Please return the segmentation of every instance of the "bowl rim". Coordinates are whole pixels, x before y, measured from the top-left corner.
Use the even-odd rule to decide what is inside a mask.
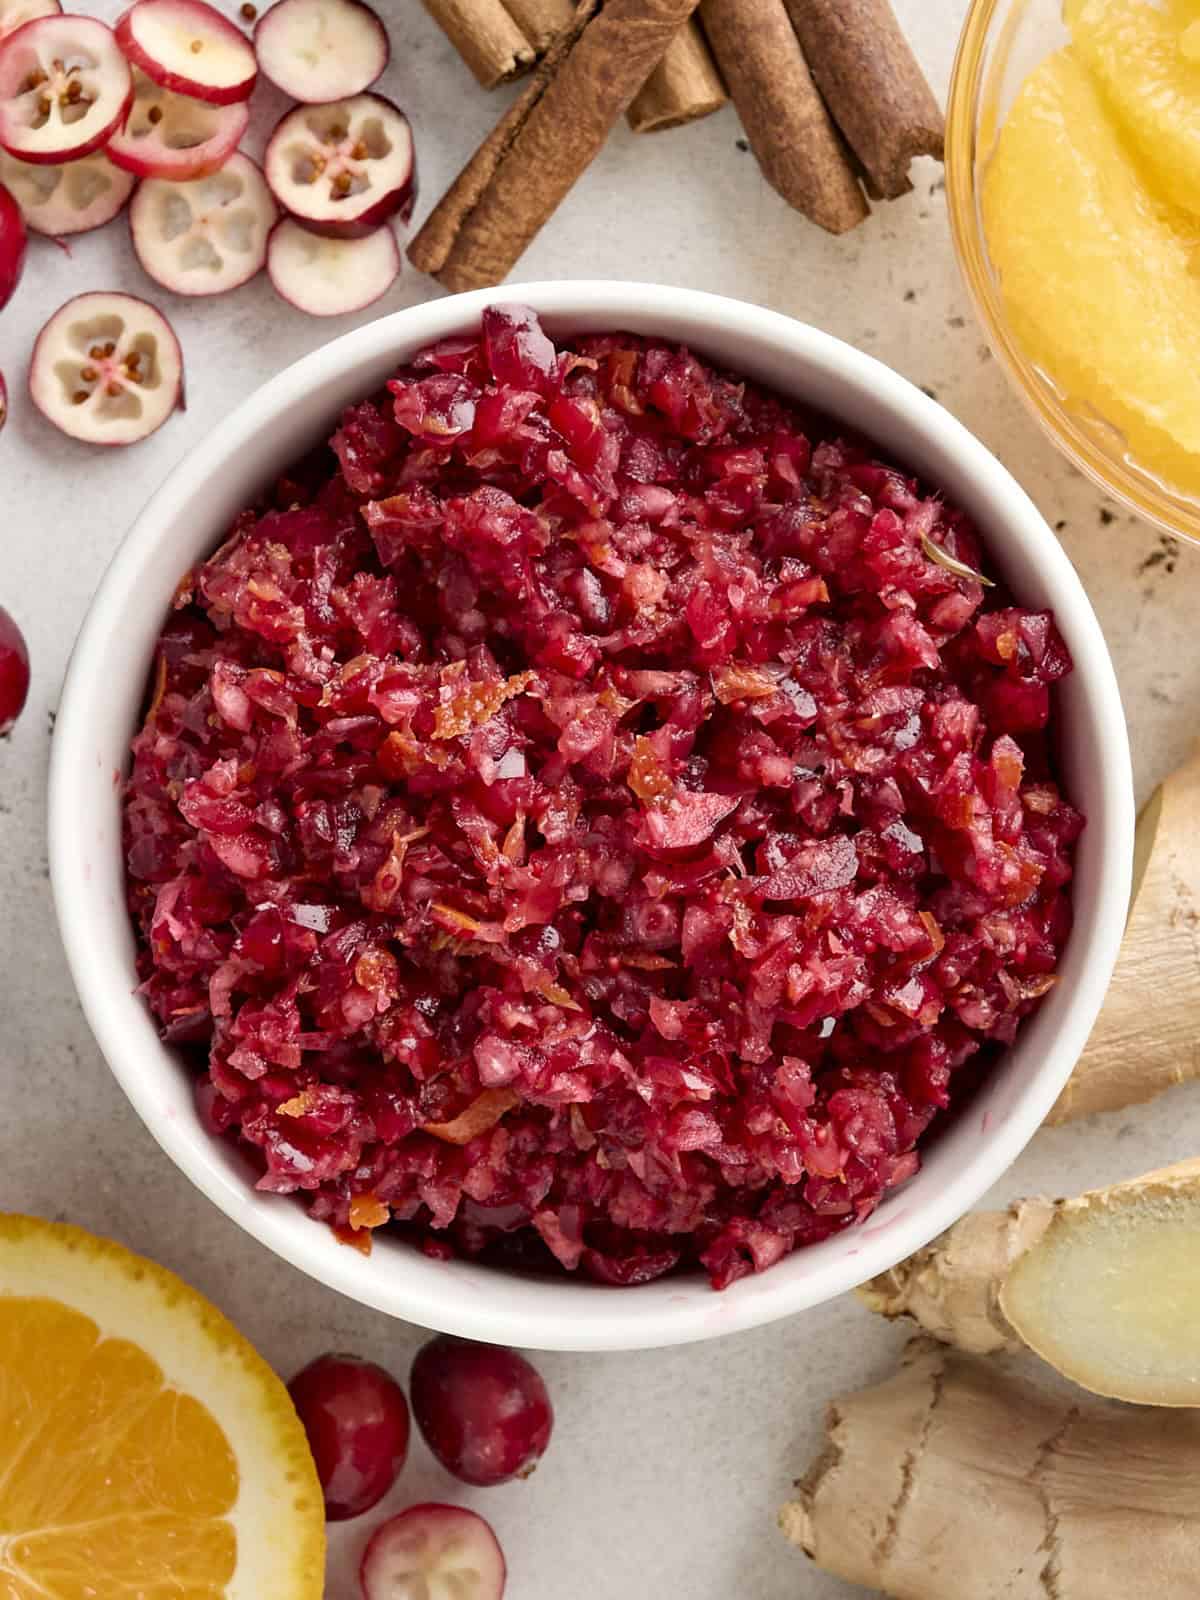
[[[992,268],[981,215],[979,148],[981,120],[995,115],[986,102],[989,81],[995,69],[988,52],[1008,45],[1031,0],[971,0],[954,58],[947,99],[945,150],[946,196],[952,242],[960,275],[982,332],[1023,405],[1058,450],[1106,494],[1170,536],[1200,544],[1200,505],[1158,484],[1151,473],[1125,466],[1098,446],[1085,429],[1078,424],[1007,325],[999,290]],[[998,22],[999,43],[992,32]]]
[[[731,298],[661,285],[603,280],[560,280],[515,284],[421,303],[356,329],[302,358],[249,395],[176,464],[123,538],[93,597],[68,664],[52,746],[48,806],[51,879],[62,942],[85,1015],[111,1070],[153,1137],[178,1168],[232,1220],[277,1255],[348,1298],[420,1325],[493,1342],[562,1350],[640,1349],[694,1342],[758,1326],[824,1302],[894,1265],[970,1209],[1024,1148],[1054,1103],[1081,1052],[1099,1010],[1123,932],[1131,879],[1134,811],[1130,752],[1117,681],[1098,620],[1067,555],[1028,496],[1003,465],[949,412],[875,357],[786,315]],[[1043,1057],[995,1132],[979,1141],[975,1154],[921,1205],[897,1209],[889,1227],[854,1229],[788,1259],[809,1269],[788,1274],[788,1260],[719,1294],[671,1294],[672,1280],[621,1291],[572,1281],[553,1296],[540,1295],[541,1283],[506,1274],[502,1294],[478,1292],[481,1274],[494,1286],[497,1272],[468,1263],[431,1263],[404,1244],[392,1248],[412,1265],[388,1270],[389,1241],[369,1259],[338,1244],[294,1205],[255,1192],[223,1166],[214,1141],[194,1119],[164,1118],[154,1085],[163,1083],[168,1047],[133,1048],[129,1032],[150,1022],[137,996],[110,985],[97,954],[116,923],[90,883],[80,797],[99,781],[88,750],[89,706],[104,695],[127,606],[139,598],[138,577],[164,529],[203,494],[205,484],[246,438],[278,424],[305,397],[389,349],[402,353],[475,324],[486,304],[524,301],[552,320],[603,314],[618,326],[628,317],[690,320],[701,348],[704,328],[738,334],[807,363],[845,395],[870,395],[892,419],[953,461],[993,509],[996,523],[1040,572],[1061,616],[1070,611],[1085,702],[1106,749],[1098,784],[1106,826],[1090,927],[1075,931],[1087,951]]]

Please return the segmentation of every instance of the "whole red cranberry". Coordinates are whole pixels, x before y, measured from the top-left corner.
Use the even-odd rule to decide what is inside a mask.
[[[522,1356],[509,1349],[442,1336],[432,1339],[418,1352],[411,1371],[410,1388],[414,1416],[426,1443],[445,1469],[464,1482],[477,1486],[489,1486],[530,1474],[548,1446],[553,1426],[553,1409],[541,1374]]]
[[[27,233],[21,209],[9,190],[0,183],[0,308],[4,307],[15,292],[23,274],[27,244]]]
[[[328,1354],[316,1359],[291,1380],[288,1389],[308,1438],[324,1494],[328,1521],[339,1521],[358,1516],[373,1507],[391,1488],[406,1461],[410,1431],[408,1407],[400,1387],[384,1369],[352,1355]]]
[[[12,728],[25,705],[30,679],[28,651],[20,629],[7,611],[0,607],[0,736],[7,734]]]

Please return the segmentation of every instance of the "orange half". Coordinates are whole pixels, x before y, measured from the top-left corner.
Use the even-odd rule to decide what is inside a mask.
[[[233,1326],[204,1298],[160,1266],[76,1228],[25,1217],[0,1215],[0,1600],[322,1600],[324,1569],[323,1498],[304,1434],[283,1384]]]

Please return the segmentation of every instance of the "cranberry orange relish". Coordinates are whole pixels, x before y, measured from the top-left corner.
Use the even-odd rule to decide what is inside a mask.
[[[699,1261],[719,1288],[865,1216],[918,1166],[920,1140],[1049,989],[1068,929],[1072,847],[1083,823],[1051,776],[1051,687],[1072,665],[1050,615],[1010,604],[973,575],[987,559],[967,518],[866,445],[670,344],[623,335],[588,336],[556,349],[529,311],[496,306],[475,335],[427,349],[378,396],[348,409],[328,448],[308,458],[184,581],[161,639],[152,704],[135,746],[125,810],[128,879],[145,993],[163,1032],[196,1060],[201,1114],[252,1154],[261,1190],[304,1193],[313,1215],[357,1235],[391,1222],[430,1251],[577,1269],[610,1284],[634,1284]]]

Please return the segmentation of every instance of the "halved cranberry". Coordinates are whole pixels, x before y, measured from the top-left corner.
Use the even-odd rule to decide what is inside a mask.
[[[195,180],[219,171],[233,154],[249,123],[249,111],[245,101],[223,106],[206,103],[174,91],[135,71],[129,111],[107,144],[107,155],[118,166],[138,176],[180,182]]]
[[[276,224],[268,241],[266,263],[271,282],[280,297],[302,312],[319,317],[347,315],[366,309],[385,294],[399,276],[402,264],[399,247],[390,226],[385,225],[359,238],[327,238],[313,233],[289,217]]]
[[[335,237],[362,237],[397,215],[406,220],[416,199],[415,153],[409,121],[398,107],[380,96],[366,93],[326,105],[298,107],[284,116],[269,139],[264,162],[267,180],[280,205],[299,223],[312,231]]]
[[[22,162],[0,151],[0,182],[7,186],[19,205],[29,231],[56,238],[79,234],[104,226],[121,212],[135,187],[135,178],[113,165],[102,150],[88,156],[60,164]]]
[[[250,280],[266,263],[268,236],[278,214],[258,166],[241,152],[234,152],[218,173],[181,183],[159,178],[146,179],[139,187],[129,212],[130,233],[138,260],[147,274],[165,287],[181,295],[211,296],[227,292]]]
[[[204,0],[136,0],[117,23],[116,37],[129,61],[158,84],[177,93],[216,105],[232,104],[248,99],[257,79],[257,66],[254,49],[235,25]]]
[[[29,374],[30,395],[38,409],[63,432],[84,442],[112,446],[131,445],[155,432],[182,403],[183,361],[179,343],[169,323],[156,308],[129,295],[93,292],[72,299],[50,318],[36,338]]]
[[[62,7],[58,0],[0,0],[0,41],[28,22],[46,16],[61,15]]]
[[[386,1522],[375,1532],[365,1551],[359,1574],[364,1600],[502,1600],[506,1583],[506,1568],[502,1550],[490,1525],[476,1513],[461,1507],[438,1504],[423,1504],[411,1507]]]
[[[26,23],[0,42],[0,146],[25,162],[58,164],[85,156],[106,143],[124,116],[132,95],[131,72],[111,30],[98,20],[80,16],[50,15]]]
[[[361,0],[278,0],[257,22],[254,38],[260,66],[267,77],[294,100],[311,105],[345,100],[366,91],[386,70],[391,52],[386,29],[376,13]]]

